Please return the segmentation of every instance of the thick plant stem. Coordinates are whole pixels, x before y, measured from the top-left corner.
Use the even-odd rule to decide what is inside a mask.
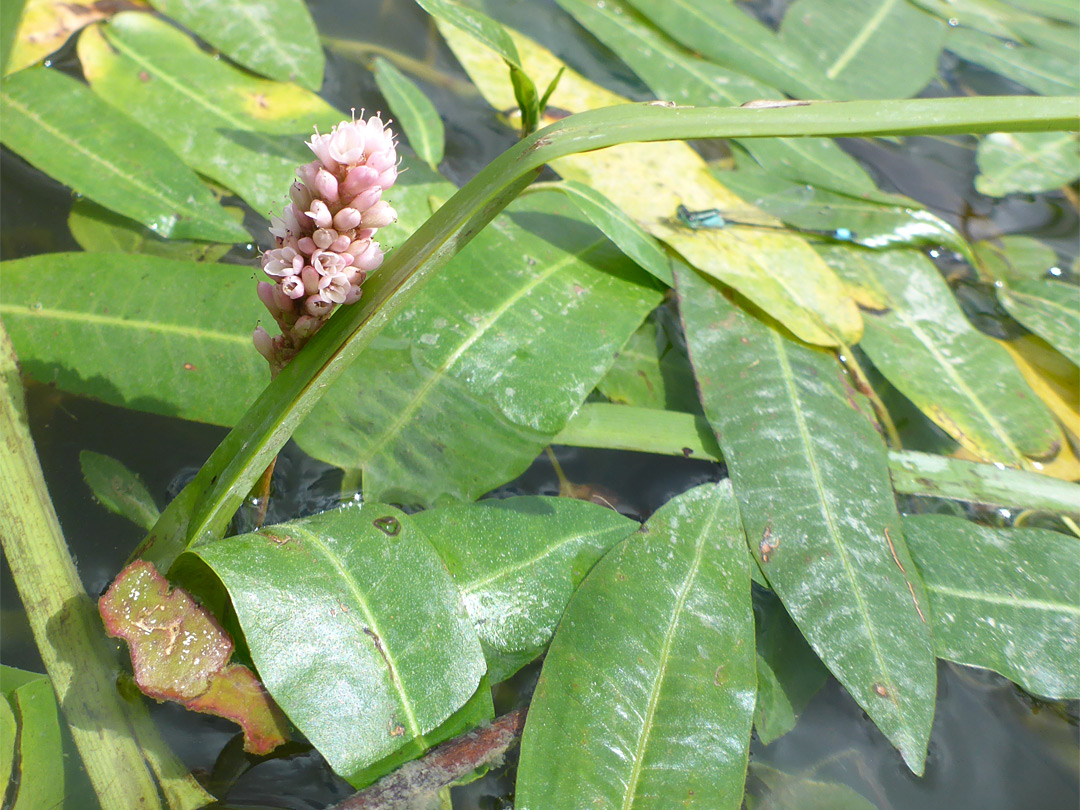
[[[151,810],[161,807],[158,788],[135,734],[156,746],[150,758],[167,783],[167,795],[174,810],[189,810],[212,802],[158,737],[144,705],[125,703],[116,689],[117,664],[104,635],[96,609],[83,588],[71,558],[50,499],[29,432],[15,355],[6,333],[0,325],[0,430],[5,438],[0,448],[0,541],[28,617],[33,635],[78,749],[103,810]]]

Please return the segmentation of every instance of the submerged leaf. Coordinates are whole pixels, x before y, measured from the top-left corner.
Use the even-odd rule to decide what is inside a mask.
[[[98,607],[109,636],[123,638],[129,645],[136,684],[146,694],[158,700],[171,700],[197,711],[224,717],[240,724],[244,730],[245,750],[254,753],[267,753],[286,740],[280,716],[252,673],[241,665],[226,666],[233,651],[233,641],[208,611],[197,604],[187,592],[179,588],[171,589],[168,583],[149,562],[136,561],[122,570],[99,601]]]
[[[1043,338],[1074,363],[1080,366],[1080,288],[1076,284],[1047,279],[1043,280],[1016,280],[997,288],[997,295],[1009,314]]]
[[[84,478],[98,501],[109,510],[124,517],[146,530],[151,529],[161,514],[152,497],[139,477],[114,458],[90,451],[85,450],[80,452],[79,458]]]
[[[934,708],[936,672],[927,618],[927,598],[905,548],[888,471],[886,447],[871,425],[868,407],[848,382],[835,356],[797,343],[733,305],[719,289],[686,267],[675,268],[681,312],[705,412],[718,437],[738,500],[746,536],[766,578],[815,652],[897,748],[912,771],[922,773]]]
[[[963,664],[992,669],[1039,696],[1060,699],[1080,698],[1080,605],[1076,602],[1080,587],[1080,545],[1075,538],[1042,529],[996,529],[946,515],[920,515],[904,518],[904,532],[929,594],[934,617],[934,639],[937,656]]]
[[[636,533],[611,551],[594,568],[571,600],[547,655],[526,724],[518,770],[516,805],[520,810],[557,810],[586,807],[656,808],[738,808],[742,802],[756,684],[748,560],[731,486],[726,481],[697,487],[669,501]]]
[[[976,161],[980,172],[975,179],[975,187],[980,193],[999,197],[1016,192],[1033,193],[1052,190],[1071,183],[1080,176],[1080,142],[1076,133],[1060,132],[1026,132],[1011,133],[997,132],[986,136],[980,140],[976,155]]]
[[[980,269],[995,279],[1006,282],[1045,279],[1054,274],[1060,274],[1059,262],[1056,252],[1048,245],[1031,237],[1015,235],[1007,235],[993,241],[983,241],[976,243],[973,247]]]

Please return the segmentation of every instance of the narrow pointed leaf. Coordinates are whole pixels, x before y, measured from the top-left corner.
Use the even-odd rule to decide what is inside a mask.
[[[1042,529],[996,529],[947,515],[920,515],[904,518],[904,531],[912,554],[927,586],[934,618],[933,634],[937,655],[955,662],[995,670],[1033,694],[1056,699],[1080,698],[1080,671],[1075,664],[1080,657],[1080,545],[1075,538]]]
[[[623,0],[557,0],[560,6],[620,57],[649,87],[658,98],[693,105],[737,105],[756,99],[783,99],[783,94],[768,85],[690,54],[647,23]],[[797,181],[852,194],[871,194],[877,192],[873,180],[858,163],[831,140],[816,138],[765,138],[738,141],[766,169]]]
[[[736,218],[778,224],[764,213],[745,204],[713,178],[702,158],[685,144],[631,144],[554,160],[551,166],[565,178],[585,183],[610,199],[651,234],[668,243],[695,266],[737,288],[806,341],[831,346],[839,340],[856,342],[862,327],[859,312],[835,276],[799,235],[760,229],[691,230],[675,218],[679,203],[693,209],[717,207]],[[514,103],[499,60],[451,27],[441,26],[442,34],[491,105],[502,110]],[[551,101],[557,107],[574,111],[623,103],[623,99],[567,69]],[[513,35],[527,71],[542,79],[552,77],[564,65],[550,53],[522,35]],[[632,185],[625,182],[629,175],[637,179]]]
[[[1012,316],[1039,335],[1076,364],[1080,365],[1080,290],[1075,284],[1049,280],[1017,280],[997,289],[998,298]]]
[[[930,418],[978,458],[1022,467],[1028,459],[1050,460],[1059,452],[1063,439],[1050,414],[1000,347],[969,324],[942,276],[926,257],[915,251],[868,252],[829,248],[822,250],[828,261],[851,284],[866,287],[885,307],[865,314],[866,331],[860,345],[883,375]]]
[[[151,528],[161,514],[152,497],[139,477],[114,458],[90,451],[80,451],[79,459],[84,478],[98,501],[109,510],[126,518],[147,530]]]
[[[640,527],[637,523],[606,507],[581,500],[543,497],[517,497],[428,510],[414,515],[411,521],[423,531],[447,566],[485,648],[491,680],[497,684],[545,650],[572,594],[591,568],[609,548]]]
[[[477,237],[374,342],[323,399],[294,436],[307,453],[343,467],[364,470],[365,497],[427,505],[445,497],[471,501],[522,472],[569,419],[606,371],[616,354],[661,296],[657,285],[557,195],[529,195]],[[395,195],[419,215],[415,195],[447,197],[448,184],[412,168],[410,184]]]
[[[756,680],[747,555],[729,483],[705,484],[675,498],[655,513],[646,525],[600,560],[573,597],[546,658],[524,731],[516,794],[518,810],[556,810],[586,807],[657,808],[738,808],[742,801]]]
[[[113,105],[132,114],[156,132],[195,170],[234,191],[264,217],[281,212],[298,165],[313,159],[304,142],[315,126],[325,131],[344,117],[313,93],[296,86],[258,78],[204,52],[192,39],[170,24],[145,13],[123,13],[104,26],[94,26],[81,34],[78,49],[83,69],[95,93]]]
[[[999,197],[1016,192],[1033,193],[1052,190],[1073,182],[1080,174],[1080,142],[1076,133],[992,133],[980,141],[976,156],[980,173],[975,179],[975,186],[980,193]]]
[[[389,61],[380,57],[374,62],[374,75],[380,91],[387,100],[390,110],[397,119],[410,145],[420,158],[435,171],[443,158],[445,133],[441,117],[437,109],[417,85],[408,78]]]
[[[150,0],[153,6],[201,37],[234,61],[255,72],[283,82],[293,81],[315,92],[321,88],[325,61],[314,22],[303,0],[261,0],[257,3],[241,0]]]
[[[1063,426],[1075,436],[1080,436],[1080,375],[1075,364],[1036,335],[1027,335],[1008,341],[998,341],[1009,353],[1027,382]]]
[[[1066,95],[1080,93],[1080,79],[1075,64],[1057,55],[1038,48],[1016,45],[989,35],[963,28],[950,29],[946,42],[946,48],[961,58],[984,67],[1043,95]]]
[[[482,43],[486,47],[494,51],[505,62],[518,68],[522,67],[520,57],[513,41],[503,27],[497,22],[485,14],[453,0],[417,0],[418,5],[438,20],[446,22]]]
[[[903,98],[915,95],[935,77],[947,29],[946,24],[903,0],[799,0],[787,8],[779,32],[780,43],[801,56],[829,81],[829,98],[844,99],[869,98]]]
[[[267,313],[255,296],[251,269],[234,265],[188,262],[127,254],[42,254],[0,264],[4,292],[0,310],[27,375],[65,390],[134,409],[217,424],[232,424],[270,377],[265,363],[251,345],[251,329]]]
[[[142,223],[161,236],[228,242],[244,241],[250,237],[241,225],[226,217],[206,186],[185,166],[157,135],[104,103],[82,84],[56,70],[37,68],[22,71],[6,79],[0,94],[0,106],[4,119],[2,143],[38,168],[99,204]]]
[[[921,774],[934,710],[936,673],[927,619],[927,601],[904,545],[889,478],[885,445],[870,423],[868,407],[850,385],[834,355],[795,343],[730,303],[721,291],[688,269],[676,267],[676,283],[690,351],[706,413],[723,448],[750,547],[783,605],[821,659],[900,752],[911,769]]]
[[[831,83],[816,66],[790,47],[773,32],[737,5],[726,0],[627,0],[639,11],[670,36],[692,50],[722,65],[733,68],[793,96],[805,98],[830,98]]]
[[[343,778],[353,781],[369,766],[439,726],[474,695],[485,667],[481,645],[461,604],[456,587],[431,545],[403,514],[390,507],[369,503],[360,508],[347,508],[195,547],[192,551],[212,568],[229,592],[253,660],[268,691],[295,724]]]

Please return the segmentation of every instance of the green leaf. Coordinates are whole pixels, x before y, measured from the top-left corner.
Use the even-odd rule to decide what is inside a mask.
[[[1036,695],[1058,699],[1080,698],[1080,671],[1075,664],[1080,656],[1080,607],[1076,601],[1080,588],[1080,544],[1073,538],[1043,529],[998,529],[977,525],[961,518],[942,515],[921,515],[904,518],[904,532],[931,599],[935,646],[938,656],[963,664],[992,669]]]
[[[649,87],[658,98],[685,104],[705,106],[723,104],[735,106],[756,99],[783,99],[783,94],[766,85],[692,55],[642,20],[623,0],[557,0],[560,6],[619,56]],[[739,144],[767,169],[798,181],[853,194],[875,194],[876,187],[872,179],[855,160],[830,140],[818,138],[762,138],[740,140]]]
[[[742,802],[755,688],[753,633],[747,554],[729,483],[703,485],[678,496],[657,511],[644,527],[610,552],[599,562],[574,595],[549,650],[532,703],[523,736],[516,793],[518,810],[555,810],[586,807],[657,808],[738,808]]]
[[[947,29],[943,22],[902,0],[799,0],[786,10],[778,35],[783,45],[798,53],[829,81],[829,98],[844,99],[871,98],[903,98],[915,95],[935,77]]]
[[[80,36],[78,50],[83,69],[95,93],[111,104],[133,114],[162,137],[190,167],[236,192],[263,217],[282,209],[298,165],[313,159],[303,142],[314,125],[327,129],[340,121],[343,116],[312,93],[298,87],[258,78],[202,51],[191,38],[164,21],[147,14],[134,12],[117,15],[107,26],[92,26]]]
[[[418,86],[409,79],[391,63],[379,56],[374,63],[374,75],[380,91],[386,99],[392,112],[396,117],[410,145],[420,158],[435,171],[442,160],[444,152],[444,126],[439,112]]]
[[[901,753],[911,770],[921,774],[933,715],[936,674],[930,637],[925,618],[926,599],[904,544],[889,478],[885,445],[870,423],[869,410],[846,379],[834,355],[798,344],[734,306],[719,289],[685,268],[676,267],[676,282],[690,353],[707,417],[718,435],[739,504],[747,539],[769,582],[815,652]]]
[[[755,589],[754,596],[756,645],[758,666],[758,699],[755,708],[754,723],[759,739],[763,745],[768,745],[793,728],[799,716],[811,699],[825,683],[828,673],[821,661],[807,643],[775,594],[761,589]]]
[[[949,30],[945,47],[963,59],[986,68],[1043,95],[1074,95],[1080,92],[1080,79],[1073,63],[1057,55],[1041,49],[1016,45],[979,32],[961,28]]]
[[[844,227],[851,231],[857,244],[877,249],[909,245],[945,246],[966,256],[971,256],[971,250],[962,236],[949,224],[914,201],[897,195],[891,200],[870,200],[838,193],[786,179],[745,162],[735,171],[713,170],[721,182],[749,203],[798,228],[829,231]]]
[[[212,568],[228,590],[253,660],[269,693],[339,775],[353,783],[370,766],[401,748],[412,739],[435,730],[474,695],[485,668],[482,648],[449,574],[429,542],[404,514],[388,506],[366,502],[361,508],[347,508],[194,547],[191,551]]]
[[[489,16],[452,0],[415,0],[429,14],[452,25],[468,34],[493,51],[509,65],[520,68],[522,64],[516,46],[504,28]]]
[[[0,793],[7,795],[13,774],[13,770],[17,729],[17,723],[10,704],[6,700],[0,700]]]
[[[232,60],[253,71],[283,82],[294,81],[313,91],[321,89],[325,61],[314,22],[305,3],[300,0],[262,0],[257,3],[240,0],[151,0],[151,4],[164,14],[174,19],[222,52]]]
[[[4,3],[0,12],[0,75],[5,75],[19,27],[19,23],[27,0],[11,0]]]
[[[1075,364],[1080,365],[1080,287],[1071,283],[1047,279],[1043,280],[1016,280],[997,288],[997,296],[1011,316],[1046,340]]]
[[[1080,24],[1080,10],[1072,0],[1010,0],[1013,5],[1026,9],[1036,14],[1076,25]]]
[[[570,180],[549,184],[534,184],[533,189],[542,188],[564,193],[585,217],[641,267],[669,287],[674,283],[667,255],[657,241],[609,199],[587,185]]]
[[[810,779],[800,775],[788,774],[758,762],[750,765],[750,776],[767,786],[760,796],[748,797],[748,807],[754,810],[878,810],[873,804],[847,785]]]
[[[228,244],[184,240],[162,239],[148,229],[131,219],[121,216],[86,199],[77,199],[73,201],[67,224],[75,241],[87,252],[117,252],[146,255],[181,260],[214,262],[223,257],[232,247]],[[228,206],[224,209],[238,222],[242,222],[243,212],[239,207]]]
[[[980,267],[994,279],[1009,283],[1019,280],[1036,280],[1048,278],[1050,274],[1060,275],[1059,260],[1055,251],[1043,242],[1027,236],[1007,235],[993,241],[976,242],[973,248]]]
[[[146,225],[159,236],[226,242],[246,241],[249,237],[243,227],[224,214],[205,185],[176,159],[176,155],[153,133],[101,101],[82,84],[56,70],[33,67],[6,78],[0,91],[0,109],[4,113],[3,143],[38,168],[96,202]]]
[[[611,368],[597,386],[598,390],[612,402],[641,407],[700,413],[700,407],[693,375],[674,316],[666,307],[653,312],[620,352]]]
[[[80,452],[79,458],[84,478],[98,501],[107,509],[126,518],[145,529],[149,530],[161,515],[152,497],[139,477],[114,458],[90,451],[85,450]]]
[[[547,648],[569,599],[586,574],[608,549],[640,527],[637,523],[606,507],[572,498],[518,497],[429,510],[410,518],[436,548],[462,595],[464,605],[485,647],[490,679],[495,683],[504,680]]]
[[[130,408],[216,424],[232,424],[270,377],[265,362],[251,346],[251,329],[266,312],[256,297],[251,268],[233,265],[187,262],[125,254],[59,253],[36,256],[0,263],[4,294],[0,309],[26,374],[64,390]]]
[[[962,26],[1019,43],[1026,41],[1034,45],[1040,46],[1066,59],[1075,60],[1078,50],[1077,32],[1074,26],[1065,25],[1028,13],[1017,7],[1023,3],[1004,3],[997,0],[911,0],[915,5],[949,23],[950,27]]]
[[[42,810],[61,807],[65,800],[64,761],[60,724],[56,699],[49,677],[0,665],[0,689],[17,727],[17,734],[11,742],[16,772],[12,775],[19,780],[13,793],[9,788],[4,806],[16,810]]]
[[[771,30],[729,0],[628,0],[630,4],[673,38],[688,48],[719,64],[736,70],[791,95],[804,98],[829,98],[833,85],[817,67],[791,48]]]
[[[992,133],[980,141],[976,155],[976,160],[980,173],[975,179],[976,189],[983,194],[1000,197],[1015,192],[1033,193],[1052,190],[1073,182],[1080,174],[1080,142],[1076,133]]]
[[[946,282],[928,258],[916,251],[870,252],[828,247],[821,250],[828,263],[851,284],[863,287],[882,304],[882,309],[864,313],[866,328],[861,346],[881,373],[932,420],[978,458],[1023,467],[1029,459],[1049,460],[1059,452],[1063,438],[1051,415],[1003,349],[973,327],[962,312]]]
[[[294,436],[305,452],[344,468],[363,469],[365,497],[396,502],[430,504],[443,497],[471,501],[523,471],[566,422],[607,370],[618,351],[661,297],[654,284],[590,225],[566,215],[561,196],[537,194],[515,204],[510,215],[499,218],[421,292],[382,333],[326,395]],[[419,213],[415,195],[448,197],[448,185],[413,168],[409,184],[397,193],[405,208]]]

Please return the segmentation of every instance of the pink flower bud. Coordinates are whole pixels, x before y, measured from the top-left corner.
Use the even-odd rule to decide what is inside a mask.
[[[305,308],[307,313],[315,317],[322,318],[328,317],[336,305],[321,293],[317,293],[308,297],[305,302]]]
[[[377,184],[384,189],[391,187],[395,183],[399,173],[398,169],[396,164],[388,168],[378,175]]]
[[[383,188],[378,185],[374,185],[365,190],[352,199],[348,206],[361,212],[365,212],[381,199]]]
[[[304,284],[302,280],[299,276],[294,275],[283,278],[280,283],[280,289],[289,299],[294,300],[303,297],[306,293]]]
[[[307,338],[314,334],[321,326],[323,322],[320,318],[305,314],[299,317],[291,330],[294,337],[302,340]]]
[[[353,285],[350,289],[343,303],[347,305],[359,301],[362,295],[362,288],[358,285]]]
[[[341,234],[330,246],[328,250],[338,253],[344,254],[347,258],[347,263],[351,263],[351,257],[344,253],[352,242],[352,238],[347,234]]]
[[[360,224],[362,215],[360,211],[350,205],[350,207],[342,208],[338,213],[334,215],[333,222],[335,228],[339,231],[347,231],[355,228]]]
[[[383,260],[383,252],[377,242],[370,242],[366,249],[359,255],[355,259],[353,265],[366,273],[370,273],[377,269],[381,264]]]
[[[292,298],[284,291],[281,285],[273,285],[273,290],[274,302],[279,312],[283,315],[294,311],[294,306]]]
[[[253,342],[256,348],[265,359],[272,362],[274,358],[273,341],[270,335],[262,326],[258,326],[254,331],[253,336]]]
[[[317,248],[325,250],[331,246],[338,237],[337,231],[331,228],[319,228],[314,233],[312,239]]]
[[[340,188],[340,193],[346,198],[354,196],[374,184],[379,176],[379,171],[366,165],[362,165],[350,168]]]
[[[358,267],[350,266],[345,269],[344,275],[351,285],[358,287],[363,284],[367,277],[367,273]]]
[[[299,182],[307,191],[308,202],[316,196],[316,183],[318,172],[323,168],[323,164],[319,161],[315,161],[299,166],[295,174]],[[301,206],[297,203],[300,210],[307,210],[308,205]]]
[[[298,242],[298,249],[304,254],[309,256],[319,249],[319,247],[311,237],[303,237]]]
[[[316,129],[316,134],[306,143],[325,168],[331,171],[335,171],[339,166],[330,153],[330,142],[333,134],[319,135]]]
[[[315,180],[315,189],[322,198],[331,203],[337,202],[339,198],[339,190],[338,181],[334,175],[323,168],[318,171]]]
[[[396,165],[397,161],[396,151],[393,149],[387,149],[370,155],[366,161],[366,165],[380,173]]]
[[[366,126],[363,121],[353,121],[339,123],[332,131],[329,146],[329,154],[337,162],[344,165],[353,165],[358,164],[363,160],[365,145]]]
[[[397,217],[396,211],[385,201],[380,200],[363,214],[362,221],[363,228],[379,228],[384,227],[396,221]]]
[[[289,193],[290,199],[296,210],[301,211],[307,210],[310,206],[313,196],[308,186],[304,182],[297,181],[292,184]]]
[[[266,282],[259,282],[257,289],[258,298],[276,319],[280,311],[276,304],[274,296],[274,289],[276,285]]]
[[[319,282],[322,276],[310,265],[303,268],[301,275],[302,280],[304,285],[305,293],[309,295],[319,292]]]
[[[312,202],[311,207],[306,213],[315,224],[317,228],[329,228],[332,224],[332,216],[326,203],[317,199]]]

